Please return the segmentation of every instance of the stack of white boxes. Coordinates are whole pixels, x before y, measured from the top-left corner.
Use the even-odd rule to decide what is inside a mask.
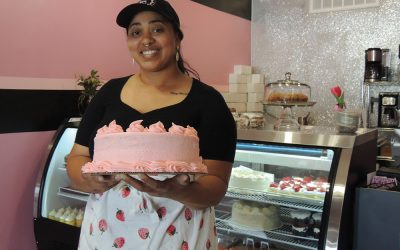
[[[264,74],[253,74],[252,66],[244,65],[234,65],[234,73],[229,74],[229,92],[222,93],[223,96],[229,108],[234,109],[237,113],[252,112],[263,112],[263,105],[262,103],[264,95]]]

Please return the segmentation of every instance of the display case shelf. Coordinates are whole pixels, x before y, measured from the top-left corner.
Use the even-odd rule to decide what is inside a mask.
[[[291,233],[291,226],[286,224],[278,229],[270,231],[255,231],[237,228],[230,223],[230,214],[226,214],[220,217],[217,217],[216,222],[216,226],[219,231],[224,231],[227,235],[231,234],[244,237],[251,237],[255,238],[269,242],[273,242],[285,245],[287,246],[296,247],[296,249],[317,249],[318,245],[318,239],[310,237],[302,237],[296,236]]]
[[[257,241],[273,242],[278,244],[288,246],[291,250],[294,246],[297,249],[317,249],[318,243],[318,239],[311,236],[305,237],[297,236],[292,234],[292,228],[290,222],[290,212],[295,209],[284,207],[280,207],[280,213],[282,224],[280,228],[268,231],[259,231],[241,227],[234,225],[231,221],[231,212],[226,210],[220,210],[217,206],[216,213],[217,229],[229,235],[233,235],[238,238],[257,238],[256,242]],[[230,202],[226,202],[221,205],[230,206]]]
[[[315,200],[298,197],[288,196],[289,197],[267,193],[247,194],[241,194],[228,191],[226,194],[226,197],[244,200],[256,201],[258,202],[265,203],[282,206],[299,209],[302,209],[315,212],[323,212],[323,206],[324,200]]]
[[[287,154],[283,158],[281,153],[261,152],[252,151],[246,150],[236,150],[235,161],[239,161],[272,165],[280,166],[289,167],[297,169],[318,170],[325,171],[329,171],[331,166],[331,156],[323,157],[314,157],[299,155],[291,155]]]
[[[59,192],[58,190],[57,195],[64,197],[81,201],[87,202],[89,194],[89,193],[84,192],[80,191],[67,187],[59,187]]]

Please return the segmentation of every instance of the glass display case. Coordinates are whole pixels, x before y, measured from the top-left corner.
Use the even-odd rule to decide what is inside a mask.
[[[268,128],[261,130],[238,130],[238,140],[235,160],[226,196],[216,208],[217,218],[217,227],[221,243],[219,248],[224,249],[237,245],[246,245],[252,249],[351,249],[353,225],[353,204],[355,186],[363,182],[369,172],[375,171],[376,142],[376,130],[360,129],[354,134],[336,134],[334,128],[313,127],[309,126],[295,132],[278,131]]]
[[[69,188],[69,180],[66,170],[66,158],[73,145],[80,120],[80,118],[70,118],[61,124],[48,148],[47,156],[45,155],[43,164],[38,174],[34,196],[34,228],[37,246],[40,250],[45,249],[70,250],[77,249],[80,230],[79,226],[83,218],[83,212],[89,194]]]
[[[359,129],[355,134],[337,134],[333,128],[302,126],[300,131],[277,131],[267,125],[264,129],[239,129],[236,155],[227,195],[216,208],[217,223],[216,224],[221,250],[233,245],[247,245],[252,249],[299,249],[351,249],[353,226],[353,204],[355,186],[362,182],[367,174],[375,170],[376,144],[377,130]],[[38,174],[34,197],[34,227],[38,249],[51,249],[68,250],[77,249],[80,230],[78,220],[71,222],[60,211],[70,209],[82,209],[86,203],[89,194],[71,189],[65,167],[65,159],[72,147],[80,119],[71,118],[61,125],[49,147],[42,167]]]

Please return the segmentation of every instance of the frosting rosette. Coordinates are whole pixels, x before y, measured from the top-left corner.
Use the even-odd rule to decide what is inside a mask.
[[[185,130],[184,135],[188,136],[192,136],[198,138],[198,135],[196,130],[192,127],[188,125]]]
[[[127,132],[145,132],[147,129],[143,126],[141,124],[143,120],[137,120],[131,123],[126,131]]]
[[[124,131],[121,126],[117,124],[115,120],[111,121],[108,126],[106,125],[105,125],[97,131],[97,135],[102,135],[116,133],[120,133],[124,132]]]
[[[147,161],[123,162],[93,161],[85,164],[82,168],[82,173],[207,173],[207,167],[200,162],[196,163],[191,162],[175,161]]]
[[[168,132],[173,134],[184,135],[186,129],[183,126],[177,125],[173,123],[172,122],[172,126],[169,128]]]
[[[165,128],[164,127],[163,123],[159,121],[160,122],[155,123],[150,125],[148,129],[148,132],[160,133],[164,133],[167,132]]]

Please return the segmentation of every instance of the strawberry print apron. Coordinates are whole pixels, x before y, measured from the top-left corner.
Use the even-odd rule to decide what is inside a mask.
[[[80,235],[79,250],[101,250],[116,249],[141,250],[217,250],[217,241],[214,208],[209,208],[200,210],[187,207],[181,203],[170,199],[150,196],[146,193],[138,191],[126,183],[122,181],[118,185],[102,194],[91,194],[86,205],[85,213]]]

